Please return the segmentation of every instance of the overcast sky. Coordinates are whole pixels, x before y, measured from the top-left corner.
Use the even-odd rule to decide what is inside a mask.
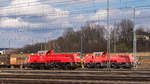
[[[11,47],[14,48],[22,47],[27,44],[32,44],[33,39],[33,43],[42,42],[46,41],[45,40],[45,39],[49,40],[54,39],[62,35],[62,34],[66,28],[73,27],[75,31],[79,29],[81,25],[83,25],[87,22],[94,22],[97,24],[106,25],[107,7],[106,0],[0,0],[0,48],[5,48],[9,47],[9,41],[10,39]],[[133,9],[129,8],[125,8],[128,7],[143,6],[147,6],[146,7],[142,7],[136,8],[136,27],[143,26],[148,29],[150,22],[150,11],[149,13],[150,5],[150,0],[110,0],[110,23],[112,26],[115,22],[119,22],[121,19],[125,19],[125,18],[133,20]],[[119,9],[119,8],[123,8],[124,9]]]

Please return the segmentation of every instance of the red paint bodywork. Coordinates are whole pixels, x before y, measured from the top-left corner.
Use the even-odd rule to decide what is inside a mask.
[[[106,53],[100,52],[94,52],[96,53],[88,54],[84,57],[84,63],[107,63],[108,57],[107,51]],[[110,58],[110,62],[113,63],[133,63],[134,62],[134,58],[133,55],[111,55]]]
[[[55,63],[53,62],[58,63],[71,63],[80,62],[80,55],[75,53],[69,54],[63,54],[65,53],[61,54],[54,54],[52,50],[50,52],[49,50],[50,54],[46,53],[48,52],[42,54],[39,54],[39,53],[36,55],[30,55],[29,58],[29,63]]]
[[[44,52],[43,54],[38,53],[37,55],[30,55],[29,58],[28,63],[55,63],[53,62],[58,63],[80,63],[81,61],[80,56],[81,55],[76,53],[68,54],[63,53],[59,54],[54,54],[54,53],[52,50],[48,52]],[[106,53],[100,52],[95,52],[91,54],[87,54],[86,56],[83,56],[83,59],[84,63],[107,63],[107,59],[108,55],[106,51]],[[134,63],[134,59],[133,55],[111,55],[110,58],[110,62],[113,63]]]

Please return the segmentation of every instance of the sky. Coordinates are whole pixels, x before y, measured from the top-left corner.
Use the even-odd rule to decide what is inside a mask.
[[[85,25],[88,22],[93,22],[94,24],[106,26],[107,12],[107,0],[0,0],[0,48],[9,48],[7,47],[16,48],[20,48],[28,44],[31,44],[55,39],[62,35],[64,31],[68,28],[72,28],[76,31],[80,29],[80,25],[81,26]],[[110,0],[110,27],[113,28],[113,24],[122,20],[123,19],[128,19],[133,20],[133,7],[136,7],[136,27],[139,27],[144,26],[144,28],[149,28],[150,20],[150,1],[148,0]]]

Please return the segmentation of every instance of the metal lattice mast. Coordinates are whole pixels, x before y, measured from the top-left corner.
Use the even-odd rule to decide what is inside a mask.
[[[81,28],[81,38],[80,36],[81,46],[80,44],[81,48],[80,55],[81,63],[81,67],[84,68],[83,58],[82,54],[83,56],[83,34],[82,25]]]
[[[108,56],[107,57],[107,69],[110,70],[110,34],[109,21],[109,0],[107,0],[107,26],[108,34],[107,47]]]
[[[136,70],[136,49],[137,51],[136,46],[136,42],[137,44],[136,39],[136,26],[135,28],[136,22],[136,8],[134,6],[133,11],[134,12],[133,19],[134,24],[133,33],[133,50],[134,62],[134,67]]]

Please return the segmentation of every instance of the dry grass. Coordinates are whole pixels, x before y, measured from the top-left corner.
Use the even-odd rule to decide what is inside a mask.
[[[150,56],[150,52],[139,52],[138,51],[137,56]]]

